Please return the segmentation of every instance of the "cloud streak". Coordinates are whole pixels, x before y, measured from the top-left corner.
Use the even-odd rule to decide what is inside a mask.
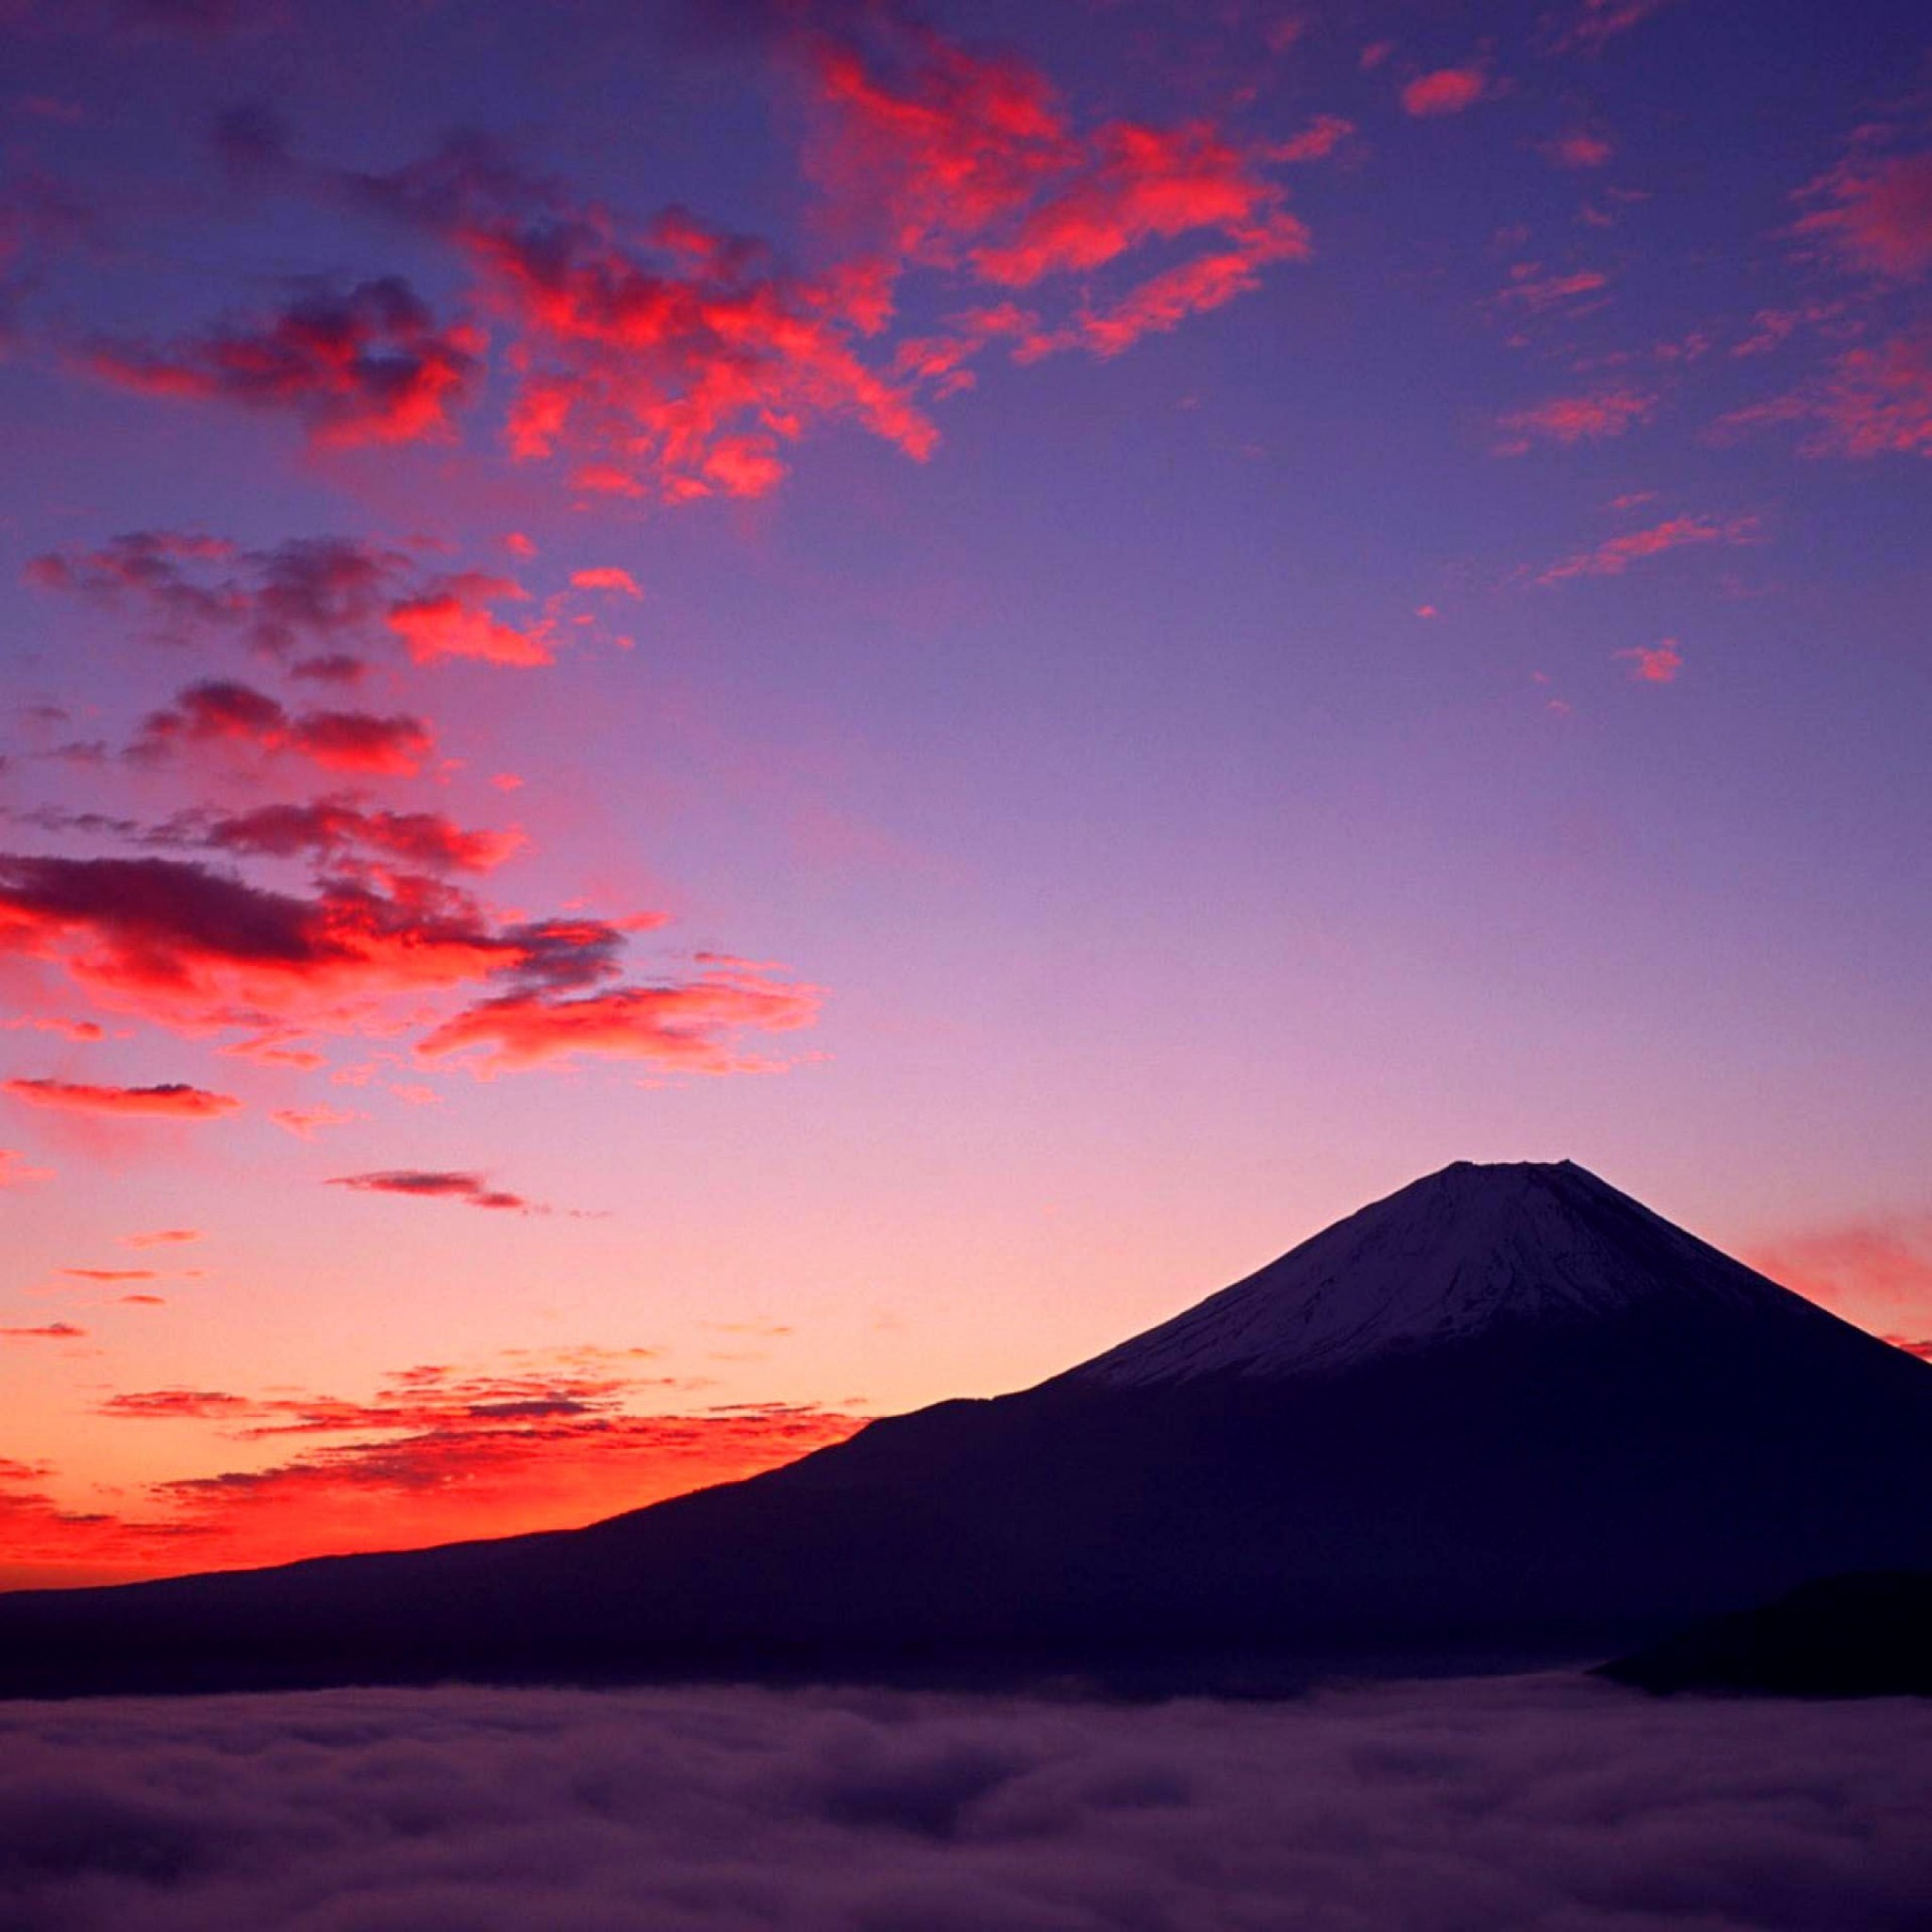
[[[215,1119],[240,1109],[242,1103],[233,1097],[178,1082],[141,1087],[125,1087],[71,1082],[48,1078],[10,1078],[4,1082],[4,1091],[12,1098],[38,1108],[90,1113],[192,1120]]]
[[[494,1188],[478,1173],[447,1171],[398,1170],[372,1172],[329,1178],[327,1185],[361,1191],[395,1194],[412,1198],[456,1201],[475,1208],[527,1213],[550,1211],[515,1193]]]
[[[1538,584],[1550,585],[1581,577],[1620,575],[1636,564],[1681,548],[1718,544],[1742,544],[1754,541],[1757,525],[1756,517],[1721,518],[1687,513],[1637,531],[1625,533],[1546,566],[1536,577]]]

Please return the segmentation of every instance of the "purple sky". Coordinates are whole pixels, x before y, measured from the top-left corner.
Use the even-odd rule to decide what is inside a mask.
[[[1932,500],[1932,42],[1918,6],[1560,0],[1552,5],[874,6],[0,0],[0,628],[9,658],[0,826],[1,1181],[9,1237],[0,1320],[1,1578],[194,1567],[354,1541],[572,1521],[826,1440],[857,1415],[1026,1383],[1169,1313],[1373,1197],[1452,1158],[1569,1158],[1881,1333],[1932,1336],[1927,515]]]

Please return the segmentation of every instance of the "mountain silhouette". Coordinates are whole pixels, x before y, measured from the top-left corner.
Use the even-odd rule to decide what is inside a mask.
[[[1707,1620],[1636,1653],[1598,1667],[1598,1674],[1663,1695],[1682,1691],[1738,1692],[1807,1697],[1932,1696],[1932,1572],[1864,1574],[1819,1579],[1767,1606]]]
[[[512,1681],[714,1675],[984,1681],[1072,1675],[1128,1688],[1284,1688],[1312,1669],[1406,1670],[1604,1657],[1839,1572],[1932,1569],[1932,1370],[1745,1268],[1568,1162],[1452,1166],[1361,1210],[1194,1308],[1034,1389],[889,1418],[788,1467],[570,1531],[125,1586],[0,1596],[0,1695],[199,1690],[453,1678]]]

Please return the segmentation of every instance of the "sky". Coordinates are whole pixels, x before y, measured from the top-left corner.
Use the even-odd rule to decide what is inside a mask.
[[[1920,6],[1641,0],[910,6],[836,0],[0,0],[0,1586],[115,1579],[575,1523],[788,1459],[885,1412],[1027,1385],[1166,1317],[1361,1205],[1454,1159],[1570,1158],[1869,1329],[1922,1349],[1932,1333],[1932,39]]]

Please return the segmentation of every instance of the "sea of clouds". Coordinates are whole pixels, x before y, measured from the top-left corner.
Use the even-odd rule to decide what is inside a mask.
[[[1332,1690],[1282,1705],[979,1700],[853,1690],[355,1691],[188,1700],[0,1705],[0,1928],[12,1932],[708,1932],[771,1927],[845,1932],[1620,1932],[1924,1928],[1932,1924],[1932,1702],[1656,1701],[1586,1679],[1544,1676]]]

